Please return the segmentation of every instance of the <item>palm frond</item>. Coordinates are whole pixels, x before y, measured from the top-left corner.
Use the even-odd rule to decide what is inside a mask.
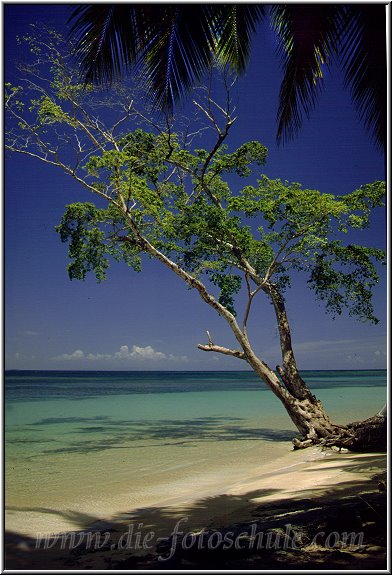
[[[218,5],[214,28],[214,33],[216,41],[216,51],[218,58],[224,65],[228,64],[236,73],[243,73],[245,69],[249,59],[252,37],[256,30],[257,23],[261,21],[266,11],[266,6],[261,4],[226,4],[222,5]]]
[[[69,20],[74,22],[70,30],[69,36],[77,41],[74,55],[79,64],[81,73],[86,83],[94,83],[102,85],[110,84],[120,76],[124,70],[128,71],[135,62],[137,54],[140,48],[137,32],[134,6],[127,4],[89,4],[77,6]]]
[[[292,139],[298,132],[302,125],[303,113],[308,117],[314,108],[323,85],[323,66],[328,66],[331,56],[336,49],[337,38],[336,5],[326,4],[277,4],[272,6],[272,22],[278,37],[278,53],[282,59],[284,77],[281,84],[277,120],[278,124],[277,137],[278,142]]]
[[[386,100],[387,92],[386,80],[387,76],[385,34],[386,26],[385,6],[381,4],[352,4],[348,4],[342,22],[342,47],[340,59],[345,73],[345,84],[350,87],[353,101],[365,126],[378,148],[385,149],[387,134],[387,104]]]
[[[195,4],[191,3],[155,4],[98,4],[81,4],[72,12],[70,37],[75,40],[75,55],[86,83],[110,84],[137,65],[141,66],[147,92],[157,107],[171,111],[174,104],[183,98],[208,69],[215,55],[222,64],[227,64],[237,73],[243,72],[249,59],[251,40],[257,24],[265,14],[266,4]],[[302,126],[303,116],[308,117],[314,108],[323,85],[323,69],[333,56],[338,57],[345,72],[346,83],[351,89],[352,97],[365,125],[380,148],[386,145],[386,82],[385,5],[374,4],[273,4],[271,8],[272,22],[278,37],[278,53],[281,58],[284,75],[280,91],[277,138],[278,142],[292,139]]]
[[[166,5],[166,9],[160,20],[156,20],[156,4],[150,20],[151,39],[145,48],[144,59],[144,71],[148,93],[157,107],[171,111],[175,102],[180,101],[195,83],[205,73],[212,61],[213,37],[211,24],[214,20],[214,9],[212,5],[188,4],[184,5],[174,4]]]
[[[154,104],[162,109],[170,110],[175,102],[179,101],[207,69],[211,61],[211,51],[214,45],[212,25],[216,20],[213,5],[163,4],[95,4],[79,6],[71,15],[71,19],[74,23],[70,31],[70,36],[76,39],[76,57],[80,64],[80,71],[86,82],[91,82],[102,85],[111,84],[123,74],[139,63],[142,67],[141,78],[144,78],[146,89]]]

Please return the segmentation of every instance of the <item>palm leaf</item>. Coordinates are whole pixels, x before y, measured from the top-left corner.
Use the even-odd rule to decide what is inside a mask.
[[[73,11],[69,21],[75,21],[70,30],[70,37],[76,39],[76,47],[75,54],[80,66],[80,71],[86,83],[92,82],[103,85],[110,84],[121,75],[124,70],[129,70],[136,60],[137,53],[140,48],[136,25],[134,6],[126,4],[94,4],[92,5],[81,5]]]
[[[385,36],[385,6],[381,4],[365,5],[348,4],[342,23],[342,47],[340,59],[345,73],[345,84],[351,88],[352,98],[365,126],[378,147],[383,150],[386,146],[387,106],[386,100],[387,90],[386,82],[387,74]]]
[[[257,24],[263,17],[266,7],[259,4],[120,4],[84,4],[75,9],[70,20],[74,22],[70,34],[76,41],[75,54],[85,81],[103,85],[110,84],[139,63],[143,68],[146,89],[156,106],[170,111],[176,101],[180,101],[211,65],[214,53],[222,64],[227,64],[238,73],[244,72],[249,57],[251,38]],[[292,139],[302,126],[303,115],[308,117],[315,106],[323,83],[323,65],[327,65],[332,56],[338,56],[345,72],[346,84],[351,88],[353,100],[366,126],[381,148],[386,144],[386,81],[385,6],[374,4],[274,4],[271,9],[273,25],[277,32],[284,74],[280,92],[277,141]]]
[[[302,125],[303,113],[308,117],[315,106],[323,84],[323,65],[327,66],[332,53],[336,50],[337,34],[336,11],[336,5],[325,4],[321,5],[303,4],[281,4],[272,6],[272,21],[278,37],[278,53],[282,59],[284,76],[281,84],[279,100],[277,142],[292,139],[298,132]]]
[[[258,4],[231,4],[218,6],[214,31],[216,42],[216,51],[218,58],[224,65],[228,64],[236,73],[243,73],[245,69],[249,59],[252,37],[256,30],[257,23],[261,21],[265,13],[266,6]]]
[[[264,12],[264,7],[255,5],[186,4],[185,4],[165,5],[165,13],[159,18],[156,13],[157,5],[153,6],[148,17],[144,14],[142,21],[150,31],[150,42],[145,47],[144,62],[148,91],[154,102],[159,108],[171,111],[174,104],[182,99],[209,68],[216,54],[222,63],[228,64],[237,72],[243,72],[249,57],[251,36],[255,29],[256,24],[261,18]]]
[[[80,71],[86,82],[92,82],[98,84],[110,84],[138,63],[141,63],[146,89],[156,106],[165,109],[171,109],[174,103],[182,98],[197,79],[198,81],[211,63],[214,43],[212,27],[216,21],[214,5],[138,4],[96,4],[79,6],[71,15],[71,21],[75,20],[69,35],[75,38],[77,47],[75,54],[80,64]]]
[[[157,107],[171,111],[175,102],[180,101],[183,97],[208,68],[212,60],[212,51],[214,42],[211,24],[214,20],[214,8],[209,5],[190,4],[182,5],[165,5],[165,10],[157,20],[156,5],[148,17],[144,17],[150,31],[150,42],[145,46],[144,59],[144,73],[148,93]]]

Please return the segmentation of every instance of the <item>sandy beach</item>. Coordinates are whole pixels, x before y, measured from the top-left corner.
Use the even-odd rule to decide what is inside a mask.
[[[360,454],[312,448],[293,452],[288,442],[286,454],[268,465],[264,465],[248,473],[247,480],[235,481],[217,474],[200,486],[189,484],[173,488],[173,496],[149,507],[117,511],[98,522],[86,513],[76,517],[72,510],[63,511],[64,524],[69,526],[60,534],[17,533],[8,522],[5,543],[6,569],[112,569],[116,570],[219,569],[309,569],[313,568],[386,569],[386,546],[387,534],[386,511],[386,455],[381,453]]]

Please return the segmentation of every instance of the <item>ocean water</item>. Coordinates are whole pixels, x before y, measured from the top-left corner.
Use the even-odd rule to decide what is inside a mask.
[[[212,492],[224,492],[225,487],[245,480],[249,474],[264,470],[275,460],[287,454],[296,430],[280,402],[252,372],[86,372],[10,371],[5,374],[5,461],[6,529],[31,534],[82,528],[89,524],[138,509]],[[369,371],[303,371],[303,377],[323,404],[334,422],[342,424],[368,417],[379,411],[386,401],[386,370]]]

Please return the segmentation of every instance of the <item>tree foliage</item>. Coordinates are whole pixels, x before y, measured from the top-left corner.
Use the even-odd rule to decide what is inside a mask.
[[[327,311],[337,315],[347,309],[351,315],[364,321],[377,322],[372,305],[372,291],[378,280],[378,266],[386,258],[383,250],[354,243],[350,232],[368,228],[373,209],[383,205],[386,184],[380,181],[366,184],[348,194],[337,196],[278,179],[271,179],[260,172],[267,159],[267,148],[258,141],[247,142],[232,151],[226,145],[232,124],[236,121],[228,92],[224,107],[215,102],[209,89],[193,100],[200,117],[195,125],[183,124],[177,131],[171,118],[161,122],[136,106],[136,95],[123,85],[103,100],[93,87],[81,85],[60,37],[52,31],[44,39],[40,30],[24,38],[31,50],[33,63],[23,65],[19,85],[6,84],[5,94],[6,122],[5,147],[10,152],[25,155],[61,170],[89,193],[88,201],[69,204],[56,229],[62,242],[69,244],[68,274],[71,279],[84,280],[90,272],[103,281],[113,261],[122,261],[139,273],[142,269],[143,259],[148,256],[168,268],[227,322],[240,348],[232,349],[215,344],[208,333],[208,345],[198,344],[200,349],[229,355],[246,361],[281,400],[300,431],[310,441],[331,436],[337,430],[326,417],[320,404],[300,376],[294,356],[284,297],[294,275],[303,274],[305,284],[326,306]],[[254,299],[263,297],[274,308],[280,341],[282,365],[273,370],[254,352],[247,328]],[[195,147],[208,128],[209,146]]]
[[[123,259],[138,272],[141,268],[141,253],[165,258],[198,280],[207,281],[219,289],[218,303],[235,314],[234,299],[245,279],[267,294],[269,284],[275,283],[282,290],[288,288],[293,271],[307,274],[307,284],[335,315],[346,309],[360,318],[375,321],[371,303],[371,291],[377,281],[375,262],[384,258],[381,250],[348,243],[343,239],[350,230],[368,227],[371,210],[382,203],[384,184],[380,182],[366,185],[348,195],[336,196],[302,188],[301,184],[272,180],[261,174],[256,183],[233,187],[232,179],[245,180],[266,161],[267,149],[258,141],[244,143],[237,150],[229,151],[224,142],[235,119],[229,110],[221,107],[207,93],[205,105],[195,102],[216,132],[216,142],[210,149],[192,148],[184,135],[175,133],[170,122],[161,127],[150,121],[149,132],[134,125],[147,119],[135,108],[132,98],[125,88],[116,105],[111,100],[106,104],[115,121],[107,127],[96,112],[105,104],[97,99],[94,89],[83,90],[77,75],[71,68],[61,38],[51,31],[47,41],[34,34],[24,37],[33,54],[40,54],[34,66],[23,70],[33,72],[34,81],[25,81],[25,86],[6,85],[5,95],[8,126],[6,147],[10,150],[31,155],[59,167],[93,193],[106,201],[107,207],[96,207],[91,203],[69,205],[57,230],[63,242],[69,242],[69,274],[72,279],[82,279],[92,270],[99,281],[104,280],[111,258]],[[47,70],[50,63],[51,82],[37,81]]]
[[[266,286],[273,281],[284,291],[290,283],[290,276],[294,270],[306,273],[308,285],[325,304],[328,311],[339,315],[346,307],[352,315],[375,322],[371,304],[371,294],[378,277],[374,262],[384,260],[383,250],[344,242],[343,237],[353,228],[368,227],[371,209],[381,204],[385,190],[382,181],[369,184],[348,195],[338,197],[262,176],[255,185],[246,185],[233,196],[226,178],[232,169],[243,176],[253,163],[264,164],[267,150],[258,142],[250,142],[233,153],[217,152],[205,171],[206,149],[193,153],[181,149],[174,134],[170,138],[170,156],[167,133],[155,137],[139,129],[120,139],[121,145],[118,151],[111,150],[90,158],[85,167],[87,174],[95,178],[93,186],[104,184],[105,189],[116,188],[114,199],[106,210],[94,208],[92,204],[75,204],[68,206],[58,230],[63,241],[70,241],[70,277],[84,279],[87,272],[93,270],[100,281],[108,264],[107,255],[122,257],[136,269],[140,269],[140,253],[150,253],[146,241],[178,266],[199,279],[206,279],[220,289],[218,301],[234,314],[234,298],[247,274],[257,286]],[[174,171],[168,180],[167,174],[172,166]],[[184,174],[188,175],[189,184],[185,184]]]

